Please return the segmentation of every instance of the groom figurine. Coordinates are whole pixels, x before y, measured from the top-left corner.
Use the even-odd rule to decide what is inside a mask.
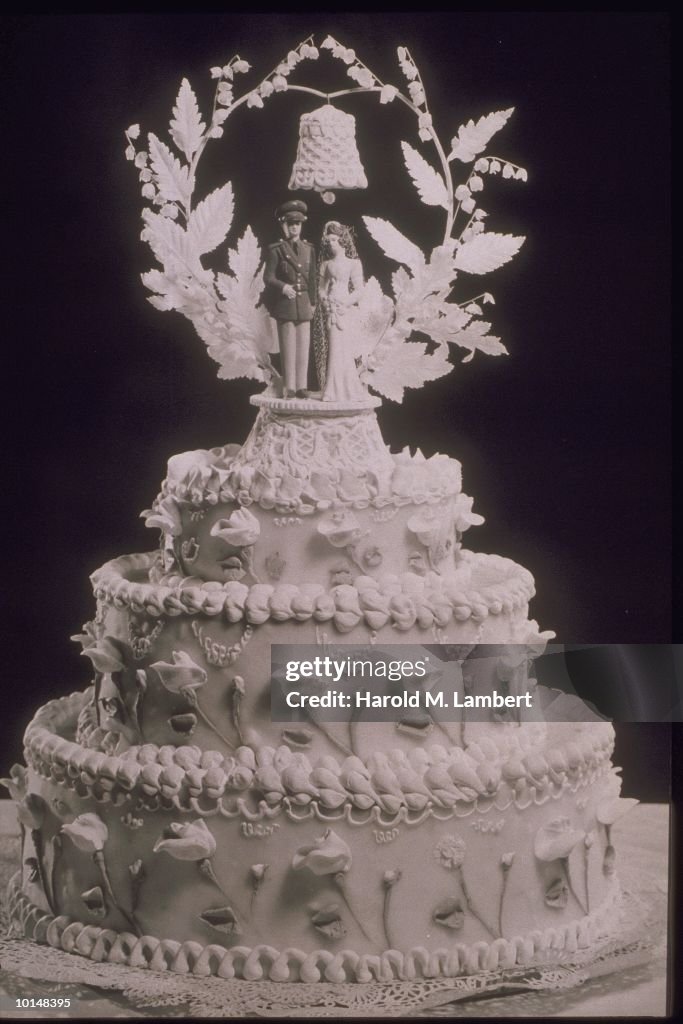
[[[278,339],[282,365],[283,398],[306,398],[310,341],[310,324],[313,317],[316,298],[316,261],[314,247],[301,238],[302,226],[307,218],[307,206],[303,201],[293,200],[281,205],[276,212],[282,235],[281,239],[268,247],[265,260],[264,283],[266,287],[264,302],[269,313],[277,321]]]

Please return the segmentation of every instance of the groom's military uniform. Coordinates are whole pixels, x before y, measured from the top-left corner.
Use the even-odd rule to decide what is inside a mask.
[[[284,321],[301,322],[313,320],[316,297],[316,260],[314,246],[303,240],[292,242],[286,239],[281,239],[269,246],[266,255],[264,278],[266,289],[264,302],[270,315],[277,320]],[[290,285],[296,290],[296,296],[290,299],[283,294],[284,285]]]

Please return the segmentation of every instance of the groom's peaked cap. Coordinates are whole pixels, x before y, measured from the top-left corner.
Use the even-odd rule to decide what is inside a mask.
[[[291,200],[280,205],[276,211],[276,219],[292,222],[304,222],[307,218],[307,206],[302,200]]]

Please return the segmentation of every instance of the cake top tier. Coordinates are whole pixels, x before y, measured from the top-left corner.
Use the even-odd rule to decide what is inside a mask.
[[[243,446],[232,445],[180,454],[169,459],[167,475],[154,510],[168,497],[197,506],[231,500],[246,507],[254,502],[265,509],[302,514],[341,505],[361,507],[431,501],[461,492],[461,467],[458,461],[438,453],[427,460],[420,451],[392,454],[385,444],[370,400],[362,409],[325,409],[321,416],[319,402],[287,401],[258,396],[253,402],[261,407],[254,425]]]
[[[427,460],[421,452],[392,454],[383,442],[371,400],[359,409],[340,408],[319,416],[320,402],[259,398],[259,415],[245,443],[183,453],[169,459],[167,476],[152,508],[143,513],[148,526],[161,529],[165,570],[221,582],[233,580],[311,582],[327,585],[350,582],[358,574],[377,573],[391,548],[394,570],[424,574],[453,569],[463,531],[484,520],[472,511],[472,499],[461,492],[461,464],[438,453]]]

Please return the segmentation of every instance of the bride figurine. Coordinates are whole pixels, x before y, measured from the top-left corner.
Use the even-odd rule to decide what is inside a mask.
[[[326,401],[360,400],[367,397],[367,392],[359,380],[355,362],[358,325],[357,307],[363,287],[363,272],[349,227],[332,221],[325,225],[321,243],[317,322],[314,326],[316,364],[321,387],[321,400]]]

